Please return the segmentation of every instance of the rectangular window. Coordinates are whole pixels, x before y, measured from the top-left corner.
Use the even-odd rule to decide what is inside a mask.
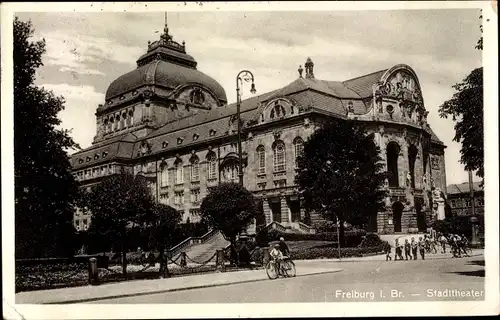
[[[216,159],[210,159],[208,163],[208,179],[216,179]]]
[[[169,171],[165,165],[163,166],[162,167],[160,172],[161,180],[161,186],[164,187],[168,186],[168,181],[169,183],[168,176],[168,171]]]
[[[174,201],[176,205],[180,205],[184,203],[184,192],[182,191],[178,192],[175,192],[175,196]]]
[[[258,174],[265,174],[266,170],[265,165],[266,167],[265,159],[266,155],[265,154],[265,150],[263,146],[260,146],[257,150],[257,154],[259,167],[258,170]]]
[[[165,194],[161,194],[160,197],[160,203],[164,204],[168,204],[169,201],[167,200],[169,200],[168,195],[168,193],[163,193]]]
[[[191,181],[196,182],[194,181],[199,181],[199,163],[197,162],[193,162],[191,166]]]
[[[470,199],[467,199],[466,202],[466,207],[471,207],[471,203]]]
[[[198,189],[194,190],[191,190],[191,202],[194,203],[199,202],[200,200],[200,190]]]
[[[450,203],[451,207],[451,208],[455,208],[456,206],[456,201],[455,200],[451,200],[451,205]]]
[[[477,201],[476,202],[478,206],[484,206],[484,200],[481,196],[481,198],[477,198]]]
[[[183,168],[182,164],[178,164],[180,165],[177,165],[175,169],[176,169],[175,183],[178,184],[182,184],[183,182]]]
[[[173,169],[169,169],[168,172],[168,183],[169,185],[173,185],[174,183],[175,174],[175,170]]]

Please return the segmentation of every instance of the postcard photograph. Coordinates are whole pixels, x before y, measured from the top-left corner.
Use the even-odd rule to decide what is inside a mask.
[[[435,315],[459,312],[460,306],[481,306],[496,300],[496,309],[484,307],[484,313],[498,313],[498,260],[498,245],[498,172],[495,168],[497,141],[485,132],[498,133],[496,107],[487,98],[496,96],[497,57],[487,58],[497,46],[496,2],[436,2],[432,4],[379,3],[318,3],[272,4],[177,3],[95,5],[85,4],[17,5],[2,5],[2,66],[7,60],[11,68],[2,70],[2,98],[2,136],[11,135],[10,148],[2,148],[2,173],[9,172],[2,196],[11,205],[2,209],[4,235],[4,262],[12,262],[2,277],[9,282],[12,300],[6,306],[14,317],[22,318],[36,307],[81,308],[90,312],[123,306],[122,315],[135,306],[158,311],[167,303],[181,319],[186,309],[212,305],[212,315],[225,316],[217,305],[247,308],[245,315],[261,316],[286,305],[290,316],[304,305],[313,317],[316,304],[351,309],[361,301],[363,309],[408,306],[398,314],[415,315],[434,309]]]

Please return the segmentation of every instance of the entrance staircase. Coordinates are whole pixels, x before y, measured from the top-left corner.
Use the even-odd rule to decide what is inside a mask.
[[[200,237],[191,237],[183,241],[174,247],[170,249],[170,256],[175,259],[180,253],[185,252],[188,258],[198,263],[202,263],[208,260],[211,256],[215,254],[216,250],[222,249],[226,249],[230,244],[218,230],[212,230]],[[283,224],[276,222],[271,222],[260,231],[275,229],[283,233],[302,233],[311,234],[315,232],[315,229],[301,222],[295,223],[285,226]]]
[[[204,235],[200,237],[191,237],[185,240],[176,246],[170,249],[170,255],[174,258],[178,256],[181,252],[185,252],[188,258],[196,262],[202,263],[209,259],[218,249],[223,249],[227,248],[230,244],[219,231],[211,230]]]

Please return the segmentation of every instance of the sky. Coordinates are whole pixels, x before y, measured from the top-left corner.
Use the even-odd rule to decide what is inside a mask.
[[[341,81],[391,67],[401,63],[410,65],[416,72],[420,82],[430,125],[447,147],[445,153],[447,184],[466,182],[468,176],[460,162],[460,144],[452,141],[454,136],[454,122],[450,119],[441,119],[438,114],[439,106],[454,95],[453,85],[461,81],[474,69],[482,65],[481,52],[474,48],[481,34],[480,29],[479,9],[445,9],[439,10],[337,11],[301,11],[223,12],[209,11],[187,12],[168,12],[168,27],[176,42],[186,41],[186,51],[197,60],[199,70],[215,79],[225,88],[229,103],[236,100],[235,77],[240,70],[247,69],[253,72],[258,93],[264,93],[284,86],[297,79],[299,65],[303,66],[308,56],[313,60],[315,77],[319,79]],[[95,110],[99,104],[104,103],[104,95],[110,83],[121,75],[136,68],[136,60],[147,50],[147,42],[158,40],[164,26],[164,13],[137,12],[65,13],[48,12],[42,13],[25,12],[16,14],[22,21],[31,20],[35,31],[33,40],[44,38],[46,42],[46,53],[43,57],[44,66],[37,71],[36,83],[66,98],[66,109],[60,113],[63,128],[71,129],[71,135],[82,148],[90,146],[96,130]],[[243,88],[243,98],[250,97],[249,88]]]

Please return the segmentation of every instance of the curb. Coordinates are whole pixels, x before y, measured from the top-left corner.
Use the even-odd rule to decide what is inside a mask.
[[[148,295],[164,293],[182,291],[192,290],[197,289],[215,287],[220,287],[238,284],[265,281],[269,281],[268,277],[267,278],[259,279],[245,280],[227,283],[213,284],[209,284],[201,285],[179,288],[166,289],[153,291],[132,293],[101,297],[68,300],[59,302],[53,302],[41,303],[46,305],[63,304],[81,303],[98,301],[112,299],[123,298]],[[345,269],[331,269],[331,270],[312,273],[307,274],[297,275],[294,278],[302,277],[307,276],[324,274],[340,272]]]
[[[385,257],[384,255],[383,259],[363,259],[363,257],[355,258],[345,258],[341,260],[333,258],[319,259],[297,260],[294,261],[296,262],[301,261],[307,263],[321,262],[336,263],[360,262],[386,262]],[[429,257],[426,253],[426,259],[422,261],[434,260],[451,259],[457,259],[466,258],[468,257],[454,258],[452,257],[454,256],[439,256],[429,255]],[[485,254],[481,253],[477,253],[469,256],[468,258],[475,257],[483,256]],[[416,261],[421,260],[420,258]],[[430,257],[432,258],[427,258]]]

